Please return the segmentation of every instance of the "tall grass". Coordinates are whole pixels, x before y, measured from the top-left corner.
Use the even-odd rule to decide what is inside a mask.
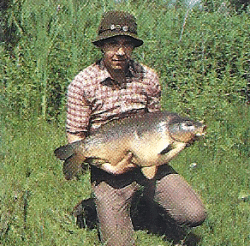
[[[61,164],[53,155],[53,150],[65,141],[64,129],[53,123],[48,123],[42,119],[30,122],[21,122],[17,125],[13,125],[7,122],[3,122],[5,126],[2,135],[1,155],[3,160],[0,167],[1,182],[0,195],[1,206],[0,235],[1,245],[100,245],[96,229],[78,229],[75,224],[75,220],[72,214],[73,207],[82,199],[88,198],[91,193],[89,181],[89,174],[82,175],[79,180],[67,181],[63,177]],[[207,116],[208,133],[206,138],[182,152],[180,156],[170,163],[179,173],[185,177],[202,198],[208,210],[208,218],[203,225],[191,231],[200,238],[199,242],[188,245],[238,245],[247,246],[249,242],[249,204],[250,200],[249,179],[249,153],[250,147],[249,136],[250,130],[249,123],[250,111],[248,106],[239,105],[235,106],[228,105],[224,114],[217,113],[221,117],[215,118],[213,113]],[[166,238],[162,235],[147,234],[147,231],[136,231],[138,245],[171,245],[171,238]],[[193,239],[190,234],[189,242]],[[197,163],[193,169],[193,163]]]
[[[64,130],[65,112],[65,95],[68,84],[79,71],[101,57],[101,53],[90,43],[95,37],[101,15],[105,10],[120,9],[131,12],[137,16],[140,36],[146,44],[135,51],[134,58],[154,68],[160,74],[162,87],[162,108],[202,120],[208,125],[208,133],[205,139],[182,152],[180,156],[171,162],[172,166],[189,181],[201,196],[208,209],[208,220],[201,226],[192,231],[200,237],[199,243],[192,242],[191,232],[189,237],[190,245],[250,245],[249,227],[250,201],[249,178],[250,129],[249,124],[250,115],[249,102],[250,62],[250,44],[248,31],[250,27],[249,12],[245,11],[239,14],[232,10],[231,5],[227,4],[224,10],[220,8],[222,1],[204,1],[207,5],[197,6],[190,10],[182,33],[183,24],[187,10],[181,1],[155,1],[83,1],[77,0],[63,1],[42,0],[36,1],[11,1],[12,7],[8,9],[4,16],[16,34],[9,43],[2,42],[0,46],[1,114],[1,154],[2,160],[0,167],[0,245],[100,245],[96,229],[78,229],[71,213],[76,203],[85,198],[89,198],[91,192],[88,173],[71,182],[64,180],[60,163],[53,155],[53,149],[66,142]],[[171,241],[163,235],[147,234],[147,230],[136,232],[138,245],[170,245]]]
[[[20,40],[10,49],[6,43],[2,43],[1,74],[2,88],[6,107],[14,109],[16,115],[28,118],[32,115],[40,116],[47,119],[60,119],[60,114],[64,109],[66,88],[78,71],[101,57],[101,53],[90,43],[95,37],[101,14],[106,10],[115,9],[130,10],[138,17],[139,33],[146,45],[138,49],[134,55],[137,59],[155,68],[161,75],[163,88],[170,87],[170,94],[181,101],[190,103],[196,97],[208,98],[208,95],[219,95],[222,100],[243,100],[237,91],[244,90],[249,79],[249,44],[248,40],[249,16],[246,12],[239,15],[216,12],[205,12],[196,7],[192,9],[186,22],[181,41],[179,40],[187,8],[172,8],[164,1],[124,1],[120,3],[109,1],[63,1],[57,2],[45,0],[40,0],[35,3],[28,0],[24,0],[21,8],[15,3],[10,10],[10,18],[15,19],[18,26],[17,31]]]

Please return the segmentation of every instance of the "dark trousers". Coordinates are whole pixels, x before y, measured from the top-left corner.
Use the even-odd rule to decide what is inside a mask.
[[[187,225],[191,227],[199,225],[206,219],[206,212],[203,204],[198,196],[186,181],[168,165],[164,165],[159,168],[155,179],[151,180],[146,179],[142,174],[139,168],[121,175],[112,175],[105,172],[100,169],[93,167],[91,169],[91,181],[95,199],[101,239],[104,244],[110,246],[130,246],[135,245],[134,234],[134,230],[130,214],[131,203],[134,195],[140,189],[144,188],[144,195],[148,201],[156,202],[161,207],[169,214],[172,219],[181,225]],[[154,217],[153,209],[149,216]]]

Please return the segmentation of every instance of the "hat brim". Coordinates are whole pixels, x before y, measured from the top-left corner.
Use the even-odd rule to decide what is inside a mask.
[[[105,41],[114,37],[119,36],[127,36],[131,38],[132,38],[133,42],[135,45],[135,47],[139,47],[139,46],[143,45],[143,40],[137,38],[137,36],[132,34],[128,34],[127,32],[121,33],[123,32],[115,33],[111,33],[113,32],[107,33],[107,31],[105,36],[98,36],[98,39],[94,41],[91,42],[96,46],[100,47],[102,45],[103,41]]]

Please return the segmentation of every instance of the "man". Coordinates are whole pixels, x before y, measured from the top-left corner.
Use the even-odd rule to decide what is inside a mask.
[[[97,39],[93,43],[103,52],[103,59],[86,68],[78,74],[68,87],[67,114],[67,121],[66,126],[68,141],[71,142],[85,138],[94,130],[106,123],[115,119],[121,119],[133,115],[160,110],[160,97],[161,93],[158,76],[153,70],[132,60],[131,55],[135,47],[141,46],[144,42],[137,37],[137,26],[135,17],[125,12],[117,11],[112,11],[104,14],[99,27]],[[160,205],[177,223],[196,227],[204,221],[206,214],[203,204],[185,180],[173,170],[169,165],[160,166],[154,180],[148,180],[141,174],[140,169],[130,164],[131,154],[127,154],[121,162],[122,171],[116,172],[107,164],[107,172],[91,166],[91,179],[98,219],[101,241],[110,246],[129,246],[134,245],[134,231],[130,216],[130,209],[132,197],[139,188],[146,187],[146,196]]]

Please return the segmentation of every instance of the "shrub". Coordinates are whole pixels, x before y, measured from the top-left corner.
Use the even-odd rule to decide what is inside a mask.
[[[99,51],[89,42],[94,39],[101,15],[104,11],[116,8],[132,11],[137,17],[139,26],[139,33],[145,42],[144,46],[135,51],[135,58],[155,68],[160,74],[163,87],[163,104],[170,109],[178,108],[184,111],[195,111],[197,107],[200,114],[204,114],[207,108],[212,108],[216,102],[244,103],[247,99],[247,83],[249,83],[249,46],[247,29],[249,30],[249,17],[247,13],[238,14],[218,11],[207,12],[198,5],[191,9],[184,5],[184,1],[176,1],[174,9],[169,1],[123,1],[119,3],[110,1],[98,1],[84,2],[77,0],[61,1],[59,5],[56,1],[40,0],[35,3],[29,0],[15,2],[9,1],[9,6],[4,9],[4,25],[7,30],[5,40],[0,44],[3,55],[0,59],[1,66],[2,96],[3,103],[9,114],[11,108],[16,116],[28,118],[33,115],[51,120],[60,120],[60,114],[65,111],[65,94],[69,83],[80,70],[95,61],[100,55]],[[221,1],[213,1],[214,5]]]

